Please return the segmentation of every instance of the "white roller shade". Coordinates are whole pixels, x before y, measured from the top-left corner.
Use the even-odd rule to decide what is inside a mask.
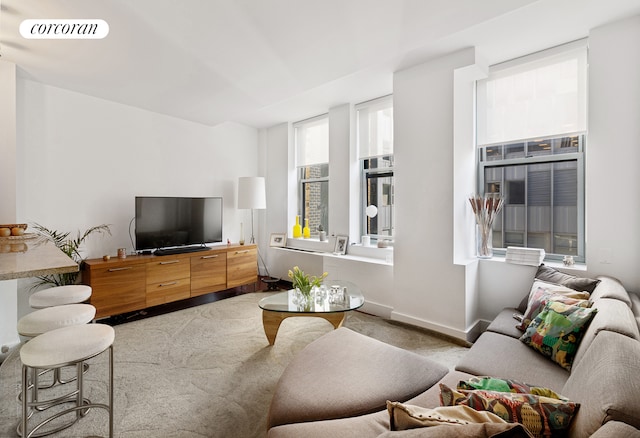
[[[329,162],[329,133],[328,116],[325,115],[293,124],[294,130],[296,154],[295,161],[297,167],[308,166],[320,164],[324,164]]]
[[[356,106],[357,115],[358,155],[359,159],[371,158],[393,154],[393,105],[392,96],[387,96],[382,98],[360,104]]]
[[[492,69],[488,78],[477,83],[477,145],[484,145],[509,142],[515,140],[538,138],[586,131],[587,125],[587,50],[584,43],[543,52]]]

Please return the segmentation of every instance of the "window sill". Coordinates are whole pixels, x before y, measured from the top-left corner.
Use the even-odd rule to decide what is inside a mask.
[[[286,246],[288,247],[274,247],[273,249],[282,251],[301,252],[313,255],[360,262],[365,263],[393,266],[393,252],[392,248],[363,247],[360,245],[350,245],[348,248],[348,254],[343,255],[334,253],[331,251],[321,251],[305,248]],[[372,251],[365,254],[358,252],[357,246],[361,250],[370,250]]]
[[[546,260],[542,262],[547,266],[563,271],[570,273],[574,271],[578,273],[587,271],[587,265],[583,263],[576,263],[572,266],[565,266],[562,262],[558,261],[546,261]],[[524,266],[528,266],[535,267],[538,265],[529,265],[507,262],[504,256],[494,256],[489,259],[477,259],[481,262],[486,263],[501,263],[513,265]]]

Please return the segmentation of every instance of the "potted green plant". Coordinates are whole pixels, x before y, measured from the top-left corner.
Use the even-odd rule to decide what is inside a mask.
[[[299,290],[305,297],[309,297],[313,287],[318,287],[322,284],[323,280],[327,277],[328,273],[324,272],[321,276],[310,276],[302,271],[298,266],[294,266],[293,270],[289,270],[288,275],[292,282],[293,288]]]
[[[105,233],[111,235],[110,226],[104,224],[92,227],[81,233],[79,229],[75,239],[69,238],[71,232],[61,232],[49,229],[37,223],[32,226],[39,235],[52,242],[61,250],[80,265],[84,259],[80,252],[80,247],[90,235],[97,233],[101,235]],[[38,281],[33,287],[35,288],[44,285],[58,286],[76,284],[79,276],[79,272],[68,273],[47,275],[37,277]]]

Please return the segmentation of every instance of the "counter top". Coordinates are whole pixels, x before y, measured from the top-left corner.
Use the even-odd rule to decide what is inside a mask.
[[[0,240],[0,280],[6,280],[46,275],[76,272],[79,270],[78,264],[48,240],[39,237],[37,238],[12,241],[4,239]]]

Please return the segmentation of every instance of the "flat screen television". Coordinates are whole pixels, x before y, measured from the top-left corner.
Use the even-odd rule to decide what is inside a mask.
[[[208,243],[222,242],[223,201],[221,197],[153,197],[141,196],[135,198],[135,247],[137,251],[149,250],[166,248],[194,246],[198,245],[203,246]]]

